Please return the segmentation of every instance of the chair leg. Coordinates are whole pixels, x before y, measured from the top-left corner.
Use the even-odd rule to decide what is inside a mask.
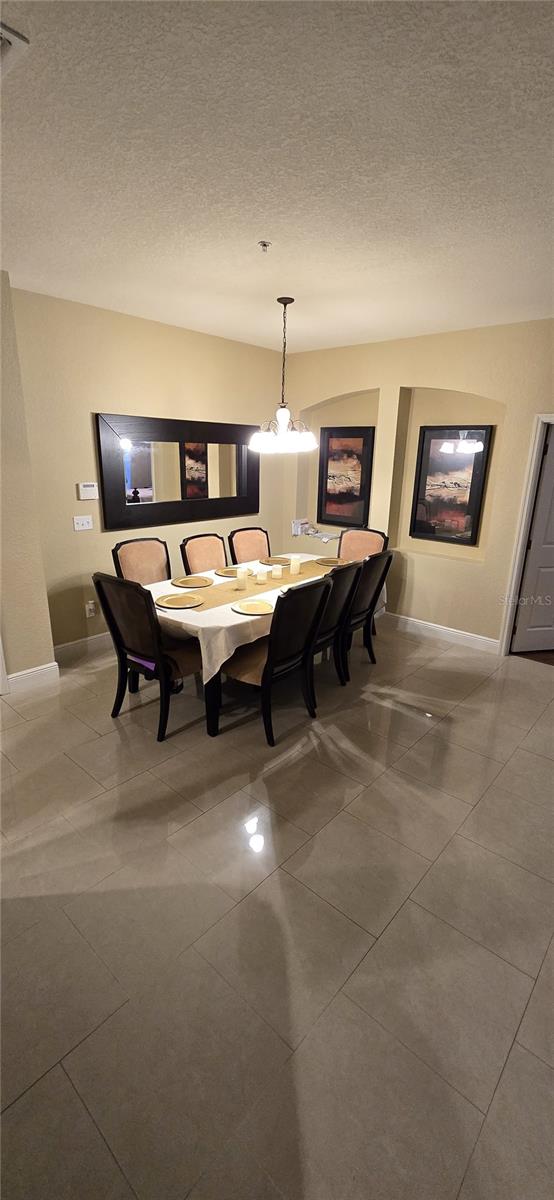
[[[347,638],[342,641],[340,646],[341,664],[345,684],[346,683],[350,682],[349,662],[348,657],[350,646],[352,643],[352,633]]]
[[[171,692],[171,682],[164,674],[160,678],[160,709],[157,739],[160,743],[164,740],[166,732],[169,715]]]
[[[111,714],[112,718],[116,718],[120,712],[127,688],[127,664],[125,658],[118,658],[118,680],[116,694],[113,707]]]
[[[274,732],[273,732],[271,708],[271,687],[268,685],[262,685],[261,696],[262,715],[267,742],[271,747],[275,746]]]
[[[341,686],[346,686],[347,680],[344,675],[341,648],[341,644],[338,638],[333,642],[333,656],[336,672]]]
[[[316,700],[314,680],[313,661],[313,657],[307,660],[303,666],[301,677],[303,698],[310,717],[315,718],[317,714],[316,711]]]
[[[371,631],[373,636],[376,636],[377,632],[375,620],[375,618],[373,615],[372,620],[371,627]]]
[[[204,695],[206,714],[206,726],[208,735],[214,737],[218,735],[219,731],[219,715],[221,704],[221,674],[219,672],[207,682],[204,687]]]
[[[368,654],[371,663],[376,664],[376,659],[373,648],[372,640],[371,624],[369,620],[364,624],[363,635],[363,642]]]
[[[133,669],[129,669],[128,676],[128,681],[129,691],[132,695],[138,693],[139,689],[139,672]]]

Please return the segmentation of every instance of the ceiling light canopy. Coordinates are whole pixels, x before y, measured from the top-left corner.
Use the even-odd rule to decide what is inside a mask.
[[[264,454],[305,452],[317,449],[317,441],[314,435],[302,421],[293,419],[285,400],[286,340],[287,306],[295,302],[292,297],[280,297],[276,301],[283,305],[283,334],[281,400],[274,417],[253,434],[249,444],[250,450]]]

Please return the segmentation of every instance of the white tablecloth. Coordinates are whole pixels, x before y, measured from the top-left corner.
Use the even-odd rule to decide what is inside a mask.
[[[204,611],[200,609],[168,610],[156,609],[162,627],[174,636],[195,637],[199,639],[203,668],[202,672],[204,684],[209,681],[240,645],[252,642],[269,633],[272,616],[268,615],[263,617],[247,617],[234,612],[230,603]],[[275,603],[279,594],[294,585],[284,584],[268,579],[273,586],[267,588],[260,586],[259,597]],[[183,594],[183,588],[174,587],[169,580],[147,585],[154,598],[167,594]],[[202,575],[213,578],[215,586],[229,581],[211,571],[202,571]],[[316,559],[320,555],[300,554],[300,559],[304,561]],[[246,564],[256,571],[260,565],[256,560]],[[236,602],[241,600],[241,593],[237,591]],[[298,583],[302,583],[306,580],[299,576]]]

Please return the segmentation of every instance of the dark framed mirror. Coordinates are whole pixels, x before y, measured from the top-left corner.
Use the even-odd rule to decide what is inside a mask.
[[[104,528],[108,530],[122,530],[234,517],[259,513],[259,455],[248,450],[248,443],[257,426],[95,413]]]

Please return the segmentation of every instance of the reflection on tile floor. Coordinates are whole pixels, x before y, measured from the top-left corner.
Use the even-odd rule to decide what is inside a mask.
[[[310,722],[292,685],[281,685],[275,709],[276,748],[267,748],[254,699],[235,688],[226,695],[220,738],[208,741],[193,682],[173,702],[169,738],[156,743],[156,688],[148,685],[127,701],[120,721],[109,716],[116,671],[108,653],[63,670],[59,683],[0,700],[3,985],[3,1193],[12,1200],[359,1200],[393,1200],[541,1200],[552,1194],[549,1119],[552,1106],[554,914],[553,844],[554,670],[544,663],[493,656],[395,631],[386,619],[379,624],[374,668],[355,642],[350,687],[341,690],[328,662],[317,667],[318,719]]]

